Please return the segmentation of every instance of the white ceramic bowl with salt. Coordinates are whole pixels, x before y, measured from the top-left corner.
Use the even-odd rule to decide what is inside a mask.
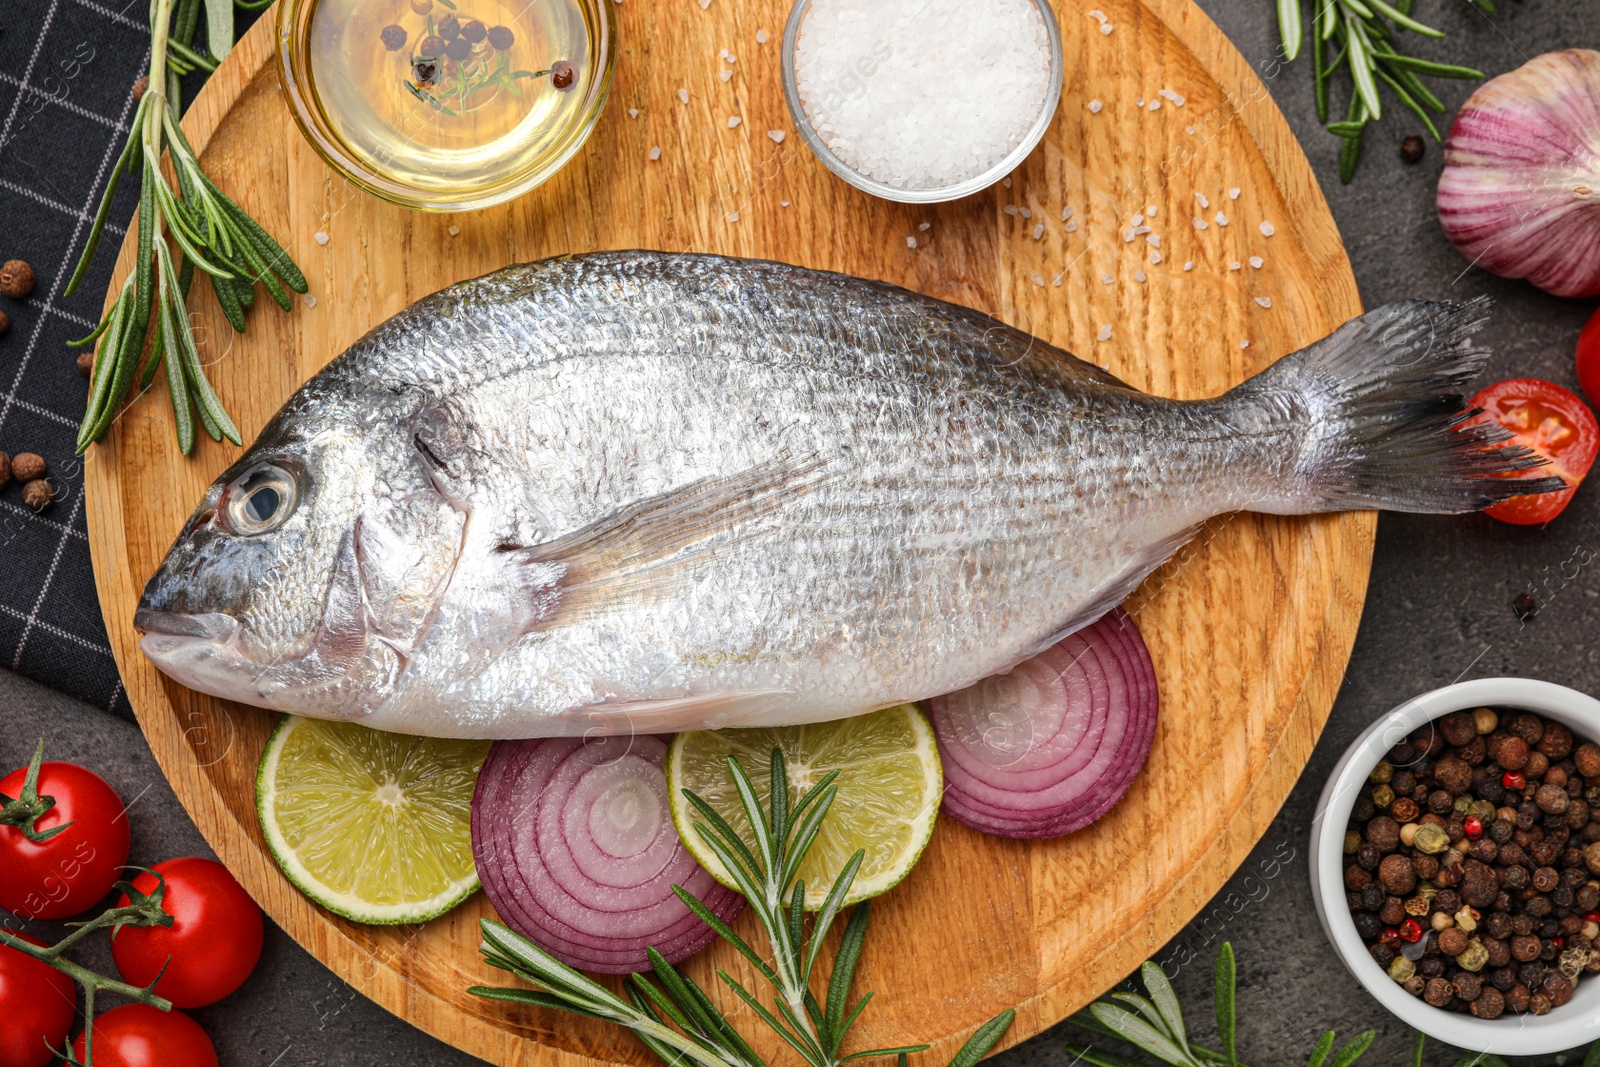
[[[1005,177],[1027,157],[1049,128],[1059,101],[1064,69],[1059,26],[1047,0],[796,0],[785,26],[781,59],[785,98],[800,136],[828,168],[851,185],[882,198],[905,203],[942,203],[978,192]]]

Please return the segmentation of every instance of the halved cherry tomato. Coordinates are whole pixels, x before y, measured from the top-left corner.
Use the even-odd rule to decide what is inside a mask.
[[[1484,411],[1477,419],[1493,419],[1511,433],[1516,444],[1523,445],[1548,460],[1548,465],[1519,473],[1513,477],[1536,478],[1554,475],[1565,479],[1568,487],[1556,492],[1514,497],[1486,509],[1489,516],[1513,524],[1531,525],[1549,522],[1565,509],[1600,451],[1600,424],[1583,400],[1559,385],[1539,379],[1519,378],[1495,383],[1473,398],[1472,404]]]
[[[1576,370],[1579,383],[1591,403],[1600,403],[1600,310],[1597,310],[1589,319],[1580,334],[1576,354]]]
[[[165,879],[162,909],[175,917],[172,927],[124,927],[112,937],[112,956],[121,975],[135,986],[147,987],[160,976],[153,990],[182,1009],[209,1005],[233,993],[253,972],[263,948],[264,924],[261,910],[221,863],[201,857],[186,857],[162,862],[151,868]],[[152,893],[158,884],[152,873],[141,873],[132,883],[140,892]],[[128,898],[124,895],[118,905],[126,905]]]
[[[40,797],[52,797],[55,805],[36,820],[33,828],[41,834],[70,823],[66,828],[43,842],[30,841],[20,827],[0,826],[0,907],[26,919],[56,920],[80,914],[105,898],[120,875],[118,869],[127,863],[130,845],[129,824],[121,800],[109,784],[89,770],[70,763],[43,762],[36,789]],[[22,767],[0,780],[0,793],[15,799],[22,795],[27,769]]]
[[[0,946],[0,1067],[42,1067],[56,1060],[56,1053],[64,1047],[74,1021],[77,995],[75,982],[62,972],[11,947]],[[26,934],[16,934],[23,940],[36,945],[44,944]]]
[[[177,1010],[166,1013],[142,1004],[128,1004],[100,1014],[94,1021],[93,1063],[98,1067],[218,1067],[219,1061],[214,1045],[201,1027],[192,1019]],[[80,1033],[73,1045],[78,1063],[85,1060],[85,1035]]]

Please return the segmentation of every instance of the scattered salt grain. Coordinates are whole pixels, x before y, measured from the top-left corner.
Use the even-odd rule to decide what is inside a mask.
[[[677,91],[677,96],[680,101],[680,103],[687,104],[689,99],[689,94],[686,88],[679,88]]]
[[[1104,25],[1108,22],[1108,16],[1102,11],[1095,9],[1088,12],[1089,17],[1095,19],[1099,24]]]
[[[1073,212],[1073,208],[1070,205],[1062,208],[1060,216],[1060,221],[1065,222],[1070,218]]]
[[[1209,199],[1202,193],[1197,191],[1193,194],[1197,202],[1202,209],[1209,208]]]
[[[1141,109],[1145,107],[1146,102],[1145,98],[1141,96],[1137,98],[1136,103],[1136,107]]]
[[[1130,243],[1135,240],[1138,235],[1137,232],[1137,227],[1130,227],[1124,231],[1123,238],[1125,243]]]
[[[763,29],[758,29],[755,35],[755,39],[758,44],[765,44],[768,40],[767,32]]]
[[[1208,228],[1208,223],[1203,218],[1195,217],[1192,220],[1194,227],[1198,230],[1204,230]]]
[[[1219,210],[1214,217],[1214,221],[1220,226],[1226,226],[1229,224],[1229,220],[1225,213]]]
[[[768,130],[768,136],[773,142],[779,144],[783,143],[786,137],[786,132],[782,130]]]
[[[1042,274],[1036,273],[1032,273],[1030,279],[1036,286],[1043,287],[1046,285],[1046,279]]]
[[[317,306],[317,298],[311,294],[305,294],[303,300],[306,307],[313,308]]]
[[[1031,219],[1032,213],[1030,209],[1022,206],[1019,211],[1021,217],[1026,220]]]
[[[1103,341],[1111,339],[1112,333],[1112,327],[1110,324],[1102,325],[1097,335],[1098,340]]]
[[[1113,31],[1114,27],[1108,23],[1100,26],[1099,32],[1103,35],[1110,35]]]
[[[1004,188],[1011,189],[1013,184],[1010,176],[1007,176],[1001,180]]]
[[[1259,231],[1265,236],[1269,237],[1275,234],[1275,228],[1271,222],[1263,220],[1259,225]]]
[[[1146,236],[1146,242],[1153,247],[1159,248],[1161,243],[1161,236],[1153,233]]]
[[[791,202],[787,200],[780,200],[780,206],[785,208],[789,207]]]
[[[727,127],[731,129],[738,127],[741,123],[743,119],[738,116],[730,116],[727,121]]]
[[[1162,105],[1159,100],[1154,100],[1149,103],[1148,108],[1152,112],[1161,110]]]
[[[727,63],[732,64],[737,61],[737,57],[727,49],[722,49],[719,56]]]
[[[648,154],[648,158],[653,161],[660,159],[662,151],[659,145],[656,145],[651,147]]]
[[[1143,283],[1147,281],[1147,274],[1142,270],[1136,270],[1133,275],[1135,282]]]
[[[1270,297],[1256,297],[1255,301],[1260,307],[1270,309],[1272,306],[1272,301]]]
[[[801,26],[793,63],[797,93],[820,139],[847,167],[900,189],[943,189],[992,169],[1022,142],[1041,115],[1051,82],[1050,46],[1044,18],[1033,0],[992,0],[978,5],[965,0],[812,0]],[[932,83],[941,86],[936,97],[926,91]],[[891,47],[876,47],[869,42],[893,42]]]
[[[1236,260],[1229,263],[1229,271],[1237,271],[1242,269],[1242,264]]]
[[[739,211],[730,212],[726,217],[728,222],[738,222],[740,217]]]
[[[1264,264],[1264,259],[1259,256],[1251,256],[1248,261],[1252,268],[1261,269]]]
[[[1191,125],[1185,127],[1185,132],[1189,135],[1193,136],[1196,132],[1196,127]]]
[[[1152,204],[1147,206],[1145,209],[1145,216],[1154,218],[1158,212],[1157,206]]]
[[[1065,232],[1070,233],[1077,232],[1079,224],[1075,219],[1066,223],[1063,228]]]
[[[1183,107],[1186,102],[1186,98],[1172,90],[1164,88],[1158,91],[1158,95],[1172,103],[1176,107]]]
[[[628,108],[628,114],[631,119],[637,119],[640,110],[636,108]]]
[[[325,245],[329,243],[330,237],[326,232],[321,231],[317,231],[313,236],[314,241],[319,245]]]
[[[1055,287],[1061,287],[1063,274],[1058,274],[1053,277],[1052,285]]]
[[[462,231],[458,225],[451,225],[448,229],[448,233],[452,236],[457,236]]]
[[[725,83],[731,80],[732,75],[732,71],[728,69],[723,69],[718,73],[719,80]]]
[[[918,247],[916,236],[907,235],[905,239],[907,247],[911,249],[914,249]]]
[[[1045,231],[1045,227],[1043,223],[1039,223],[1034,226],[1032,233],[1033,239],[1037,241],[1041,240]]]
[[[1158,264],[1162,262],[1163,257],[1159,251],[1152,251],[1150,254],[1150,260],[1151,264]]]
[[[1113,283],[1114,279],[1113,275],[1109,274],[1102,274],[1100,279],[1103,284],[1109,285]]]
[[[1103,105],[1101,101],[1097,99],[1093,99],[1088,102],[1087,107],[1092,114],[1098,114],[1103,110]]]
[[[1240,349],[1248,349],[1250,346],[1250,341],[1247,339],[1242,339],[1240,343]]]
[[[1003,211],[1006,215],[1014,217],[1019,214],[1019,209],[1017,205],[1009,203],[1003,206]]]
[[[1194,261],[1186,261],[1183,265],[1183,270],[1186,272],[1192,271],[1194,265]]]
[[[923,222],[918,225],[918,230],[921,232],[928,232],[931,228],[931,223]]]
[[[709,8],[711,0],[699,0],[699,6],[704,10]]]
[[[1232,200],[1237,200],[1241,193],[1241,189],[1238,187],[1231,187],[1228,191],[1229,198]]]

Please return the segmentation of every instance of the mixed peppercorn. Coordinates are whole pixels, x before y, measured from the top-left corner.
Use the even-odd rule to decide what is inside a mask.
[[[1491,1020],[1508,1011],[1541,1015],[1569,1001],[1580,978],[1600,972],[1600,772],[1600,745],[1576,740],[1566,726],[1530,713],[1481,708],[1444,716],[1402,740],[1374,770],[1356,801],[1344,842],[1347,901],[1354,923],[1374,960],[1405,990],[1434,1006]]]

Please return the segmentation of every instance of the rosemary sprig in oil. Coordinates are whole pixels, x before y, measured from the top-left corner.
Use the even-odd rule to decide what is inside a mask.
[[[765,958],[692,895],[674,886],[681,900],[755,967],[776,992],[770,1007],[724,970],[717,975],[809,1067],[835,1067],[860,1058],[894,1056],[901,1067],[926,1044],[845,1052],[846,1036],[874,994],[867,992],[850,1005],[851,987],[868,928],[870,901],[852,908],[820,1002],[810,987],[820,951],[865,855],[859,851],[847,863],[813,921],[804,919],[805,886],[797,874],[835,797],[837,770],[827,775],[790,806],[783,753],[775,748],[771,757],[771,796],[765,812],[747,775],[734,757],[727,761],[753,831],[747,842],[709,805],[690,791],[684,793],[702,819],[694,825],[731,873],[766,935],[772,958]],[[487,963],[511,973],[540,989],[474,987],[471,992],[487,998],[543,1007],[609,1021],[631,1030],[670,1067],[767,1067],[701,987],[652,948],[648,951],[656,982],[635,973],[622,997],[593,981],[499,923],[484,920],[482,950]],[[972,1067],[1001,1040],[1015,1015],[1009,1009],[978,1028],[951,1061],[949,1067]]]
[[[137,106],[127,142],[110,175],[83,252],[65,292],[70,295],[81,284],[96,253],[117,188],[125,175],[140,174],[136,268],[95,330],[73,346],[98,343],[89,399],[76,443],[80,454],[107,432],[136,378],[142,389],[164,368],[173,406],[179,448],[186,455],[194,448],[196,420],[211,439],[242,443],[238,431],[206,377],[185,304],[193,271],[205,273],[231,326],[242,333],[257,280],[284,310],[291,309],[289,290],[304,294],[308,282],[281,246],[204,173],[179,124],[179,74],[198,67],[214,69],[215,63],[183,42],[194,35],[201,0],[151,0],[151,57],[146,89]],[[232,0],[206,0],[209,51],[220,55],[232,42]],[[178,181],[175,190],[160,166],[165,155]],[[142,369],[138,365],[153,326],[154,342]]]

